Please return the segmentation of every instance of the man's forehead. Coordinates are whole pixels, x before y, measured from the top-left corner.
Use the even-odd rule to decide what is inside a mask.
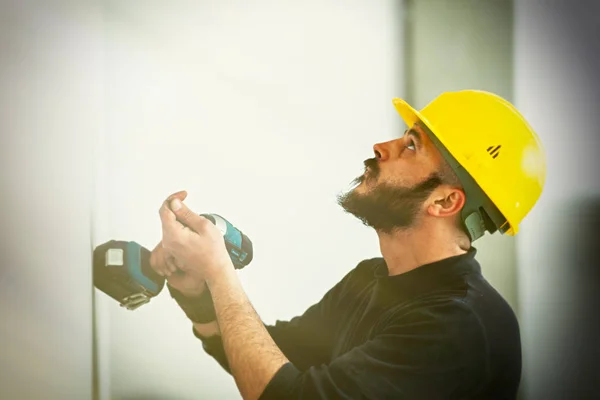
[[[407,131],[412,130],[414,130],[418,132],[418,133],[425,134],[425,132],[424,127],[420,121],[417,121],[411,126],[407,129]]]

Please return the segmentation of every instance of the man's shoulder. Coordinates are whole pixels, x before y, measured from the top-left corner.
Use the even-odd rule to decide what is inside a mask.
[[[441,288],[426,293],[403,304],[399,304],[397,315],[423,315],[442,320],[459,322],[465,324],[480,325],[485,319],[515,318],[513,310],[500,293],[482,278],[478,280],[484,283],[474,285],[469,281],[447,288]]]
[[[364,259],[359,262],[347,273],[344,279],[347,280],[351,280],[358,279],[362,281],[374,279],[376,270],[385,260],[381,257],[374,257],[370,258]]]
[[[446,323],[451,322],[463,324],[477,324],[478,320],[476,313],[470,303],[464,301],[464,297],[456,293],[439,293],[433,292],[404,304],[399,304],[394,313],[394,319],[399,320],[404,320],[419,319],[433,321],[440,323]]]
[[[333,290],[341,290],[345,291],[348,287],[356,287],[356,285],[364,286],[375,279],[375,270],[379,264],[383,261],[383,257],[373,257],[375,258],[364,259],[357,263],[348,271],[346,273],[334,287]]]
[[[354,269],[357,270],[373,270],[384,263],[384,261],[383,257],[375,257],[371,258],[367,258],[362,260],[356,265]]]
[[[405,304],[400,304],[392,311],[386,329],[403,333],[408,328],[423,329],[423,334],[427,333],[444,334],[446,340],[460,346],[483,349],[490,345],[489,341],[511,341],[518,342],[519,330],[517,318],[510,307],[499,294],[490,292],[483,293],[469,288],[466,292],[456,291],[445,291],[432,292],[422,297]]]
[[[480,362],[486,358],[487,340],[486,328],[474,309],[457,297],[453,296],[445,296],[439,297],[429,296],[413,303],[409,307],[397,308],[388,317],[386,323],[378,333],[395,336],[401,339],[408,337],[419,338],[423,340],[431,340],[432,346],[438,350],[446,352],[453,357],[476,359]]]

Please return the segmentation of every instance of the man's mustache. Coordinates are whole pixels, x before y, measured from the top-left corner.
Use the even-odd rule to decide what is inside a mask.
[[[378,172],[378,162],[376,158],[372,158],[364,161],[365,171],[367,168],[371,169],[376,175]]]
[[[351,184],[355,186],[363,182],[366,178],[366,171],[368,167],[371,171],[372,176],[377,176],[379,172],[378,167],[378,163],[376,158],[372,158],[364,161],[365,170],[365,174],[359,176],[354,179]]]

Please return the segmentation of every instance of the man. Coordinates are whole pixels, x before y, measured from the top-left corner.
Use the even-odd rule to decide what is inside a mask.
[[[184,206],[185,191],[170,196],[160,209],[164,237],[152,254],[153,269],[167,277],[170,292],[193,322],[193,332],[203,343],[204,348],[233,376],[244,399],[507,399],[516,397],[521,373],[520,328],[512,310],[499,293],[483,278],[472,242],[488,231],[516,235],[520,221],[539,199],[545,180],[544,156],[539,139],[516,109],[502,98],[483,91],[462,91],[442,94],[419,113],[399,98],[394,100],[395,107],[410,129],[400,138],[374,145],[375,158],[365,161],[366,173],[355,180],[356,187],[338,198],[339,205],[378,233],[382,257],[363,260],[302,316],[270,326],[264,325],[248,300],[223,243],[222,233],[210,222]]]

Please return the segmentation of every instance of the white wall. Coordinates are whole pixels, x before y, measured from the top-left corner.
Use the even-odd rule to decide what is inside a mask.
[[[515,10],[515,93],[517,105],[538,131],[547,153],[547,178],[545,190],[538,204],[525,222],[518,238],[519,275],[524,356],[524,375],[523,392],[526,399],[597,398],[598,369],[597,362],[600,352],[597,340],[600,331],[596,327],[600,288],[597,272],[600,265],[582,262],[580,249],[597,228],[586,224],[586,214],[591,211],[583,208],[588,199],[600,197],[600,188],[598,152],[600,141],[598,135],[600,99],[600,54],[599,27],[600,3],[588,1],[545,1],[517,0]],[[595,330],[596,335],[582,340],[582,330]],[[585,282],[591,276],[597,279]]]
[[[92,160],[94,139],[102,131],[102,12],[95,0],[62,1],[2,1],[0,5],[0,217],[2,224],[0,243],[0,399],[84,400],[92,398],[92,299],[91,258]]]
[[[403,126],[390,100],[402,94],[402,33],[397,2],[347,1],[209,2],[111,1],[106,2],[106,135],[98,162],[98,211],[95,218],[95,246],[111,239],[134,240],[151,249],[160,239],[160,223],[157,211],[163,199],[175,190],[189,190],[188,203],[195,211],[220,213],[248,235],[254,243],[255,259],[241,274],[247,293],[263,319],[270,323],[300,314],[361,260],[380,255],[376,234],[337,207],[334,196],[363,172],[363,160],[373,156],[372,145],[401,134]],[[120,399],[205,399],[240,398],[234,382],[203,350],[192,334],[191,325],[166,292],[134,313],[121,309],[104,295],[97,295],[103,398]]]

